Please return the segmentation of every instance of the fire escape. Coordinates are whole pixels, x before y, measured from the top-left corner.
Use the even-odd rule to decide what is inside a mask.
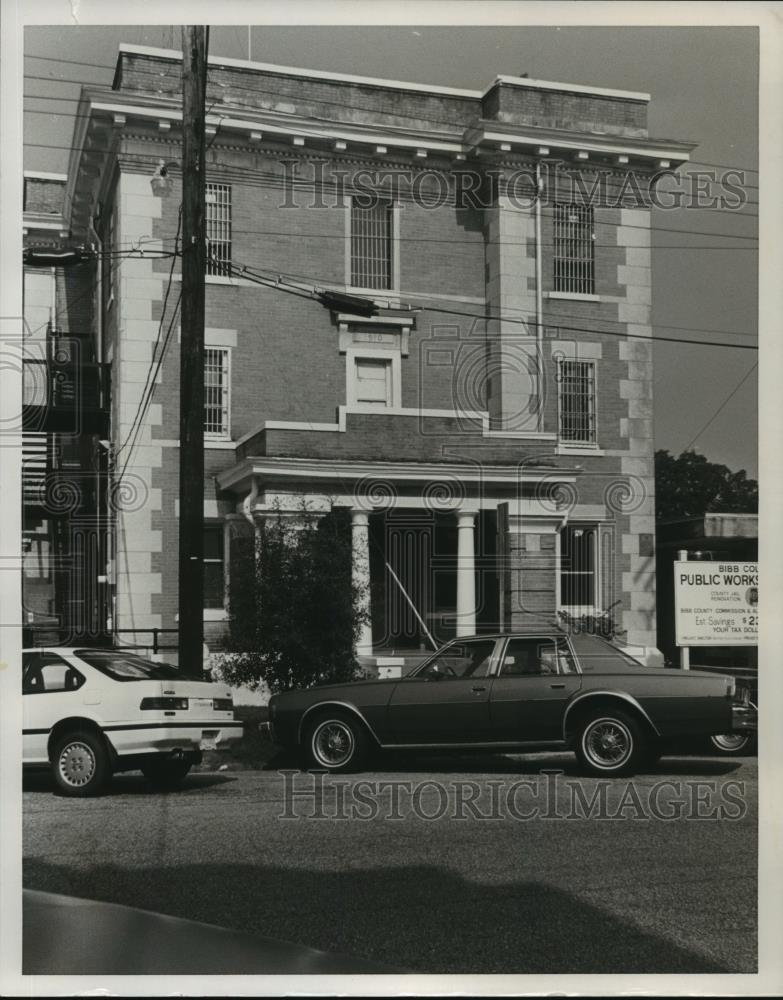
[[[25,357],[23,364],[23,464],[22,477],[25,547],[44,544],[48,551],[40,563],[49,598],[46,611],[25,593],[26,623],[33,633],[27,637],[33,642],[90,643],[105,637],[111,597],[106,580],[106,567],[111,556],[111,509],[109,497],[109,450],[101,443],[109,436],[109,366],[97,363],[90,334],[66,333],[48,328],[42,357]],[[31,586],[25,577],[25,589]]]

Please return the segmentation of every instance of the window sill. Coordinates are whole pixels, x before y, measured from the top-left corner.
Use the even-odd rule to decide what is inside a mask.
[[[211,438],[205,435],[204,440],[204,445],[205,449],[234,449],[236,446],[236,442],[227,437],[219,437]]]
[[[606,453],[596,445],[584,445],[582,446],[576,445],[556,444],[556,455],[573,455],[602,456]]]
[[[397,298],[401,295],[399,288],[366,288],[350,285],[346,285],[345,290],[347,294],[361,296],[369,298],[384,300],[390,298]]]
[[[545,299],[558,300],[569,300],[591,302],[602,302],[601,296],[594,294],[563,292],[552,291],[544,293]]]
[[[204,621],[228,621],[228,611],[224,608],[215,608],[213,609],[204,609],[203,616]]]

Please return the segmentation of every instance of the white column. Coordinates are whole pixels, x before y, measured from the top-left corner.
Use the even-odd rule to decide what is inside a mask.
[[[370,566],[369,543],[369,514],[363,511],[351,510],[352,526],[352,554],[353,582],[358,591],[358,608],[364,612],[366,616],[359,635],[356,651],[358,656],[371,656],[373,651],[372,642],[372,630],[370,616]]]
[[[459,512],[457,516],[458,538],[457,563],[457,608],[456,635],[460,637],[474,634],[476,629],[476,605],[474,539],[475,513],[469,512]]]

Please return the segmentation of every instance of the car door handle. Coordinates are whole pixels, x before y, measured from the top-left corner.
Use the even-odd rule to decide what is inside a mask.
[[[566,685],[565,683],[551,683],[549,688],[556,689],[565,689]]]
[[[486,691],[486,686],[473,686],[472,691],[477,693]]]

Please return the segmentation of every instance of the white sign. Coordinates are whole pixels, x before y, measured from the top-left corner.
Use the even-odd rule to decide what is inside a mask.
[[[676,642],[678,646],[716,646],[758,645],[758,563],[745,561],[734,563],[724,562],[678,561],[674,563],[675,583],[675,610]]]

